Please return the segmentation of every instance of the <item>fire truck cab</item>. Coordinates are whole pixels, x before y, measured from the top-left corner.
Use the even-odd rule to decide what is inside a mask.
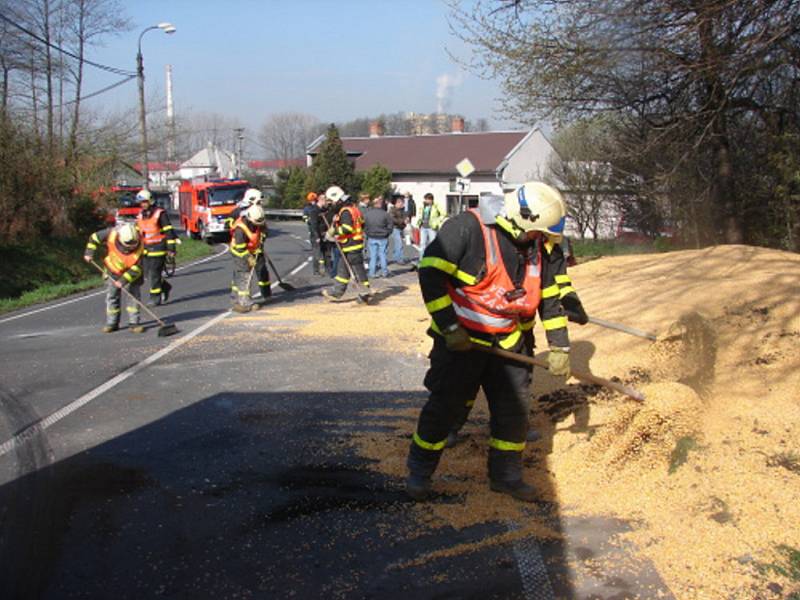
[[[198,181],[190,180],[183,180],[180,185],[179,192],[179,200],[180,222],[187,235],[195,239],[202,239],[211,243],[216,238],[228,238],[230,229],[230,216],[249,187],[249,181],[238,179],[215,179]]]
[[[134,223],[141,210],[136,199],[137,194],[143,188],[139,186],[115,185],[111,187],[111,193],[115,196],[117,207],[115,213],[115,219],[117,223],[128,222]],[[168,191],[151,190],[153,205],[168,211],[171,204],[171,195]]]

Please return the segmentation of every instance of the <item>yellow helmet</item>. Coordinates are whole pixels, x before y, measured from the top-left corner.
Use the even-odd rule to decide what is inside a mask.
[[[258,204],[252,204],[247,210],[246,214],[246,218],[252,223],[256,225],[260,225],[264,224],[265,220],[265,213],[262,207]]]
[[[525,231],[539,231],[554,234],[559,234],[563,231],[566,214],[566,205],[560,192],[554,188],[542,182],[526,182],[515,190],[505,194],[504,201],[504,207],[505,217],[511,221],[518,227]]]
[[[136,198],[137,203],[147,202],[150,203],[152,202],[152,195],[150,191],[146,189],[142,189],[137,193]]]
[[[258,189],[254,188],[250,188],[246,190],[242,201],[245,206],[255,205],[256,204],[261,205],[263,202],[263,196],[262,192]]]
[[[139,241],[139,233],[136,227],[131,223],[123,223],[117,227],[117,231],[118,239],[121,245],[126,248],[133,248],[137,246]]]
[[[325,196],[330,199],[335,203],[341,201],[345,197],[345,193],[340,186],[330,186],[325,192]]]

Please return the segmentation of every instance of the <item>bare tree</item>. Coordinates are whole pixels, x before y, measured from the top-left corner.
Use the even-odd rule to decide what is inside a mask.
[[[713,208],[714,222],[722,225],[722,240],[740,242],[748,227],[755,200],[736,179],[753,158],[747,146],[738,146],[738,131],[748,127],[770,138],[797,124],[798,110],[795,91],[800,72],[800,9],[796,0],[697,0],[677,3],[667,0],[512,0],[500,2],[479,1],[464,9],[454,0],[451,13],[459,35],[477,51],[470,67],[502,82],[505,114],[530,123],[549,118],[559,124],[597,113],[614,113],[620,123],[618,154],[630,165],[651,171],[643,180],[654,189],[673,194],[668,187],[677,172],[692,174]],[[640,157],[654,158],[657,168],[644,164]]]
[[[286,160],[301,158],[305,156],[307,147],[320,133],[324,128],[316,117],[307,114],[287,112],[270,115],[263,124],[259,134],[259,141],[268,154],[267,158]]]
[[[84,61],[87,48],[99,44],[103,37],[116,34],[129,30],[131,26],[130,22],[123,14],[122,8],[117,0],[71,0],[68,6],[69,23],[71,23],[70,32],[74,42],[74,54],[78,57],[72,73],[74,80],[74,99],[72,105],[72,111],[67,156],[74,159],[77,150],[84,70],[85,65]]]

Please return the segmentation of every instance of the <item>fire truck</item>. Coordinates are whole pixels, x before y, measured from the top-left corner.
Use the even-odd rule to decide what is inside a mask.
[[[134,222],[140,211],[136,196],[143,187],[140,186],[116,185],[111,187],[111,194],[116,197],[117,206],[115,214],[116,222]],[[165,191],[151,190],[153,205],[161,208],[169,211],[170,205],[171,194]]]
[[[228,238],[230,229],[230,216],[236,207],[237,203],[242,200],[245,192],[250,186],[248,181],[240,179],[213,179],[211,180],[183,180],[180,185],[179,192],[179,200],[180,222],[187,235],[195,239],[202,239],[210,243],[217,238]]]

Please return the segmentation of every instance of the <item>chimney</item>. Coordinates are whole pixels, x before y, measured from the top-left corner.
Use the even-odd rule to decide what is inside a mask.
[[[465,123],[464,118],[460,117],[454,117],[451,122],[451,133],[464,133]]]
[[[384,135],[384,131],[383,124],[379,121],[376,120],[369,123],[369,134],[370,138],[381,137]]]

